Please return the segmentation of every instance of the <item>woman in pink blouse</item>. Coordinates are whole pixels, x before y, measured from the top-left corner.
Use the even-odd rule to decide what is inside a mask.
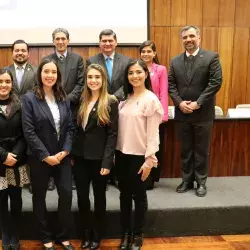
[[[163,122],[168,121],[168,76],[166,68],[163,64],[161,66],[157,56],[155,44],[151,41],[145,41],[140,45],[139,50],[141,59],[145,62],[150,73],[150,77],[153,91],[161,102],[164,111]],[[161,157],[163,149],[162,148],[163,144],[160,144],[160,149],[157,156],[159,160],[158,168],[153,169],[150,174],[150,176],[147,181],[147,189],[153,189],[155,180],[157,182],[159,181],[162,162]],[[163,123],[160,127],[160,141],[163,142],[164,140],[164,127]]]
[[[153,167],[157,166],[157,159],[155,154],[159,149],[159,125],[162,121],[163,111],[161,104],[157,97],[152,91],[150,78],[148,68],[144,62],[135,60],[129,63],[125,70],[125,82],[124,87],[125,101],[121,102],[119,106],[119,112],[118,135],[116,157],[116,170],[120,195],[121,223],[123,235],[119,249],[128,249],[130,245],[132,250],[141,249],[147,209],[146,181]],[[133,226],[131,223],[132,209],[132,202],[133,198],[135,205],[135,213]]]

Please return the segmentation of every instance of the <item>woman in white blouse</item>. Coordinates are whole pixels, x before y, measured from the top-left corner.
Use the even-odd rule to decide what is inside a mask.
[[[54,177],[59,197],[58,202],[58,230],[55,236],[58,243],[62,245],[64,249],[70,250],[74,249],[69,240],[69,234],[68,230],[70,222],[72,197],[72,184],[70,160],[68,155],[71,150],[73,132],[74,128],[72,123],[70,106],[62,87],[61,82],[61,74],[57,65],[52,59],[44,59],[38,68],[37,73],[37,83],[33,92],[26,93],[23,98],[22,115],[23,113],[23,127],[24,135],[28,145],[27,153],[30,170],[33,194],[33,208],[37,221],[42,243],[47,250],[54,250],[52,233],[48,226],[46,218],[46,202],[45,202],[48,183],[50,176]]]
[[[119,249],[127,249],[131,246],[132,250],[140,250],[143,242],[143,235],[148,203],[147,202],[146,185],[145,181],[148,177],[152,168],[157,166],[157,159],[155,154],[159,149],[159,125],[162,121],[163,109],[160,102],[157,97],[152,91],[150,77],[148,69],[145,63],[140,60],[136,60],[129,63],[125,70],[125,82],[124,87],[125,101],[120,103],[119,108],[119,121],[116,157],[115,160],[116,165],[115,170],[117,175],[120,192],[120,198],[121,220],[123,235]],[[131,223],[132,207],[133,198],[135,205],[135,213],[133,226]]]

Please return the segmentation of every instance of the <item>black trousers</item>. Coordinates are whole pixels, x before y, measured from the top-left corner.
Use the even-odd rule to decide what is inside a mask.
[[[76,186],[78,201],[78,206],[81,219],[83,227],[83,230],[95,231],[94,236],[98,238],[92,240],[99,241],[102,235],[104,227],[106,211],[106,188],[108,176],[104,176],[100,175],[102,160],[88,160],[81,157],[75,157],[75,163],[73,169],[75,178]],[[91,212],[91,206],[89,197],[90,189],[90,183],[92,183],[94,198],[94,213]]]
[[[139,170],[145,161],[144,156],[130,155],[121,153],[120,151],[116,151],[115,166],[115,170],[117,177],[118,181],[118,185],[120,192],[120,217],[123,233],[127,232],[131,234],[132,230],[134,235],[139,235],[143,234],[146,220],[146,215],[148,207],[147,197],[146,190],[146,182],[141,181],[141,174],[137,174]],[[135,210],[134,221],[132,224],[132,202],[134,198]]]
[[[63,241],[69,240],[69,227],[72,219],[71,215],[72,195],[72,179],[71,177],[72,173],[72,169],[69,157],[66,157],[60,164],[53,167],[44,162],[40,162],[35,156],[31,156],[28,158],[30,167],[32,188],[33,194],[32,198],[33,204],[33,210],[37,220],[38,224],[38,228],[40,232],[41,240],[44,244],[52,241],[52,233],[48,226],[48,222],[46,218],[47,209],[46,206],[46,196],[49,178],[53,176],[56,185],[59,198],[58,199],[58,217],[57,232],[55,236],[56,240]]]
[[[183,181],[187,182],[191,182],[195,181],[199,184],[205,184],[207,179],[209,162],[209,155],[211,135],[212,131],[213,121],[192,122],[184,121],[180,121],[178,124],[179,135],[181,150],[182,173],[182,177]]]
[[[9,186],[7,189],[3,190],[0,191],[0,219],[1,223],[2,239],[2,244],[5,245],[13,244],[17,244],[19,240],[19,231],[21,222],[22,200],[21,193],[22,191],[20,187]],[[10,197],[10,213],[8,210],[8,200]]]

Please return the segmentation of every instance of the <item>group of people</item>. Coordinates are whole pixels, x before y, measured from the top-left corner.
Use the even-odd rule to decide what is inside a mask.
[[[68,51],[69,33],[66,29],[59,28],[54,31],[52,37],[56,52],[43,58],[38,68],[29,64],[29,45],[22,40],[18,40],[12,45],[13,65],[0,70],[0,215],[2,235],[2,246],[4,250],[20,249],[19,234],[22,207],[21,188],[31,181],[33,209],[44,249],[54,250],[54,240],[65,249],[70,250],[75,249],[70,241],[69,227],[71,219],[72,189],[72,171],[74,176],[77,194],[78,206],[82,224],[82,249],[99,249],[104,229],[106,208],[106,188],[111,169],[117,180],[120,193],[120,211],[122,238],[118,248],[122,250],[130,249],[137,250],[141,249],[148,205],[146,189],[154,187],[154,181],[159,181],[162,151],[163,129],[162,123],[168,121],[168,90],[176,106],[176,117],[179,121],[182,144],[182,161],[183,183],[177,187],[177,192],[184,192],[194,187],[192,182],[197,181],[197,196],[205,196],[206,186],[209,139],[212,127],[214,97],[221,84],[221,72],[218,54],[199,49],[200,39],[199,29],[193,25],[182,28],[181,35],[186,52],[172,60],[168,77],[166,67],[160,64],[157,56],[155,43],[148,41],[143,42],[139,49],[141,59],[134,60],[115,52],[117,41],[116,33],[109,29],[101,31],[99,37],[100,53],[86,60],[86,71],[81,56]],[[57,230],[53,236],[46,218],[46,193],[52,176],[58,193],[58,219]],[[94,198],[94,213],[90,209],[90,183],[92,183]],[[188,62],[188,55],[193,56],[192,65]],[[133,200],[135,205],[134,217],[132,217]],[[10,198],[10,214],[8,210],[8,198]]]

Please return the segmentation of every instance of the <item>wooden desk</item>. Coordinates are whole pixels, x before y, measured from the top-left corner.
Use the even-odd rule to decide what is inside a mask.
[[[250,119],[233,119],[225,117],[215,118],[213,129],[210,152],[210,159],[209,176],[250,176]],[[163,165],[161,177],[181,177],[180,151],[177,130],[177,122],[174,120],[169,120],[167,123],[163,124],[164,128],[164,142],[163,149],[164,153],[163,160]]]

